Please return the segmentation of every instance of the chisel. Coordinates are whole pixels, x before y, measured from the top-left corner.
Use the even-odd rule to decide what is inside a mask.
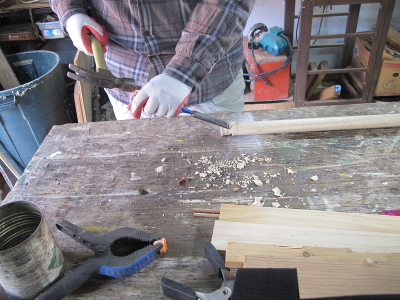
[[[227,129],[230,129],[230,124],[225,121],[212,117],[209,115],[204,114],[197,111],[193,111],[185,107],[180,110],[184,113],[190,114],[194,117],[202,120],[216,125]]]

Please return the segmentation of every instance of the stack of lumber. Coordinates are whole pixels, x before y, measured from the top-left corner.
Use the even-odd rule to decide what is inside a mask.
[[[217,249],[226,251],[226,266],[233,268],[297,268],[299,283],[300,298],[327,297],[332,296],[382,294],[400,294],[400,218],[393,216],[330,212],[306,210],[279,209],[273,208],[222,204],[220,212],[220,217],[215,223],[212,242]]]

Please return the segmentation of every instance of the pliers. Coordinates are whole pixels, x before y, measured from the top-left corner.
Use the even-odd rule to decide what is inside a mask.
[[[73,270],[36,298],[35,300],[60,300],[81,286],[96,273],[113,277],[120,278],[134,274],[157,259],[160,253],[165,253],[167,249],[166,240],[157,236],[137,229],[126,227],[117,229],[104,235],[97,235],[64,220],[56,223],[58,230],[71,237],[75,240],[96,253],[92,257]]]
[[[139,91],[141,87],[137,85],[133,78],[119,78],[115,76],[108,70],[103,53],[102,46],[100,42],[91,34],[91,45],[96,65],[96,71],[89,71],[69,63],[69,68],[76,73],[67,72],[67,76],[72,79],[93,85],[101,87],[110,89],[117,88],[124,91],[130,92],[134,92]]]
[[[96,71],[92,71],[81,68],[72,64],[69,64],[69,68],[76,73],[68,72],[67,75],[68,77],[75,80],[90,84],[92,85],[110,89],[117,88],[124,91],[130,92],[134,92],[139,91],[141,87],[137,84],[133,78],[119,78],[115,76],[107,69],[97,68]]]

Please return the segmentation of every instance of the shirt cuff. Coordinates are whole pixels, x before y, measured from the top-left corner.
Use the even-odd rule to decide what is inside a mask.
[[[195,90],[200,84],[209,74],[204,66],[188,57],[181,56],[175,55],[168,64],[163,72],[164,73],[169,75],[179,80],[187,85],[191,87]]]

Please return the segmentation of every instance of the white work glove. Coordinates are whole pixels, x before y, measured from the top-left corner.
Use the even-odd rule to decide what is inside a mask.
[[[79,50],[83,52],[88,55],[93,56],[92,46],[91,48],[90,34],[92,34],[99,40],[103,47],[103,52],[106,52],[105,46],[108,42],[108,34],[104,26],[100,25],[96,21],[85,14],[81,13],[76,13],[69,17],[66,22],[66,29],[75,47]]]
[[[180,113],[182,108],[186,106],[191,91],[191,87],[172,77],[166,74],[161,74],[151,79],[147,84],[142,87],[132,102],[128,107],[135,119],[139,119],[143,108],[144,113],[151,115],[155,114],[159,117],[175,117]]]

